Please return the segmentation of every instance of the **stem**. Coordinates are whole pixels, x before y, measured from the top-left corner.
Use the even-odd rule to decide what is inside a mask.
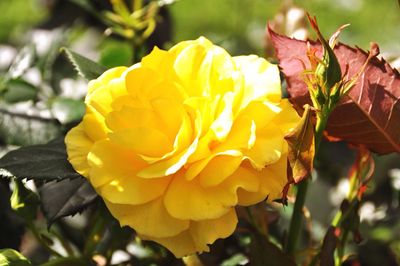
[[[341,238],[340,244],[337,249],[337,255],[339,263],[338,265],[341,265],[342,259],[344,255],[345,248],[345,244],[346,244],[349,232],[346,228],[343,233],[342,240]]]
[[[315,153],[316,155],[319,149],[319,146],[322,140],[323,132],[325,130],[327,123],[327,118],[328,116],[321,117],[321,115],[318,115],[315,129],[315,133],[314,137],[315,141]]]
[[[302,212],[303,208],[306,198],[309,180],[312,177],[309,175],[298,184],[297,194],[291,219],[289,229],[285,250],[288,254],[293,255],[296,249],[299,236],[301,230],[303,217]],[[325,129],[329,112],[326,112],[326,110],[322,110],[321,114],[317,114],[317,119],[314,138],[315,142],[315,154],[317,154],[322,138],[324,129]]]
[[[307,178],[300,182],[298,186],[297,194],[295,203],[291,220],[288,235],[287,244],[285,249],[288,254],[294,255],[301,228],[302,222],[302,211],[305,201],[309,182]]]

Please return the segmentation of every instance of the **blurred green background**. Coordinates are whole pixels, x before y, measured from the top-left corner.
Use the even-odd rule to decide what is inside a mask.
[[[234,54],[243,53],[241,54],[252,53],[262,54],[265,26],[267,21],[273,19],[274,15],[281,9],[285,1],[281,0],[179,0],[168,8],[172,16],[174,33],[173,42],[196,38],[202,35],[224,46]],[[359,46],[365,49],[369,49],[369,42],[373,41],[378,43],[384,52],[393,53],[400,53],[400,9],[397,0],[339,0],[335,1],[325,0],[299,0],[293,1],[295,5],[303,8],[311,14],[316,15],[324,34],[328,36],[332,33],[341,25],[351,23],[350,27],[343,32],[341,40],[350,44]],[[0,9],[2,13],[0,20],[0,42],[16,41],[20,33],[46,19],[49,14],[48,10],[45,6],[54,1],[24,0],[0,0]]]

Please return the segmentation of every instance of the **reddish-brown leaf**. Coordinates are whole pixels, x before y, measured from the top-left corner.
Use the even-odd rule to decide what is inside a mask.
[[[356,145],[364,145],[371,151],[381,154],[400,151],[400,75],[396,69],[391,68],[385,60],[374,57],[370,61],[354,87],[340,102],[331,115],[328,122],[327,133],[331,140],[343,140]],[[310,68],[310,63],[307,57],[307,42],[294,39],[278,34],[269,29],[270,36],[283,72],[286,78],[290,99],[300,112],[305,103],[311,103],[307,87],[302,78],[304,67]],[[339,43],[334,50],[340,64],[342,73],[348,73],[348,78],[353,77],[360,70],[369,55],[359,48],[355,48]],[[322,57],[322,47],[320,43],[310,42],[311,47],[317,49],[317,56]]]

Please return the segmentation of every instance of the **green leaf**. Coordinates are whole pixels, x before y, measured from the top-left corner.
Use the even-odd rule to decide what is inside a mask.
[[[52,102],[52,106],[51,109],[54,116],[55,117],[63,124],[65,124],[76,121],[81,120],[85,112],[85,105],[83,101],[82,100],[78,100],[67,98],[62,97],[58,97]]]
[[[66,179],[56,182],[45,183],[39,190],[43,212],[47,219],[49,226],[57,220],[63,217],[70,216],[82,211],[97,198],[97,194],[89,183],[85,178],[77,178],[72,180]],[[62,191],[62,193],[58,192]]]
[[[12,209],[19,215],[27,221],[31,221],[35,219],[37,213],[37,209],[39,205],[39,200],[38,195],[29,189],[25,187],[25,185],[19,180],[14,180],[14,189],[10,199]]]
[[[1,249],[0,252],[0,266],[28,266],[32,265],[25,257],[18,252],[12,249]]]
[[[21,49],[19,53],[18,53],[9,69],[9,70],[8,74],[11,79],[15,79],[23,75],[26,71],[28,69],[31,67],[35,59],[35,53],[36,53],[34,45],[28,45]]]
[[[21,79],[14,79],[9,81],[8,81],[6,85],[6,90],[3,96],[5,101],[9,103],[14,103],[23,101],[32,100],[36,99],[38,91],[36,87],[29,83]]]
[[[120,66],[131,66],[133,59],[133,50],[132,46],[125,42],[111,41],[107,41],[104,45],[101,52],[99,62],[103,65],[109,68]]]
[[[34,109],[30,106],[28,106],[23,110],[18,110],[12,105],[8,105],[4,102],[0,102],[0,137],[1,141],[7,144],[22,146],[47,143],[49,140],[58,137],[61,133],[62,128],[56,119],[39,117],[39,115],[29,114],[25,114],[28,110],[32,111]]]
[[[68,58],[73,65],[77,71],[79,75],[80,75],[88,80],[96,79],[98,77],[107,70],[106,68],[87,58],[64,47],[60,50],[64,52],[65,52]]]
[[[27,178],[46,182],[54,180],[71,179],[81,177],[73,168],[67,159],[67,155],[63,137],[59,138],[46,144],[23,147],[8,153],[0,159],[0,175],[6,177],[12,177],[14,176],[19,179]]]

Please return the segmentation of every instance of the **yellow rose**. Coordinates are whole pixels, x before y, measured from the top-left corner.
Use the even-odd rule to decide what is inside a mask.
[[[235,205],[251,205],[267,199],[272,200],[281,197],[283,188],[286,183],[287,147],[283,137],[300,120],[287,100],[281,98],[280,81],[278,67],[255,55],[232,57],[222,48],[202,37],[196,40],[181,42],[167,51],[156,48],[139,63],[129,68],[120,67],[109,70],[89,84],[89,90],[85,100],[86,112],[82,122],[67,134],[66,143],[69,160],[78,172],[88,178],[115,218],[123,225],[131,226],[143,239],[155,241],[166,247],[178,257],[209,250],[208,244],[232,234],[237,224]]]

